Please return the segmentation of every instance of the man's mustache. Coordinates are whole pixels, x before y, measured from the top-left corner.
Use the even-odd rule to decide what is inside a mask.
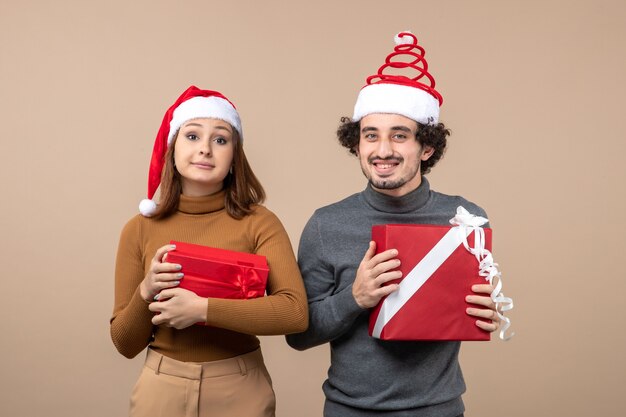
[[[404,161],[404,157],[391,157],[383,158],[375,156],[373,156],[368,158],[368,163],[372,163],[376,160],[380,162],[391,162],[400,163]]]

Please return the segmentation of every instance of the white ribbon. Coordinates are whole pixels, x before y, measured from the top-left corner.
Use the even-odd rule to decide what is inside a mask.
[[[493,262],[493,257],[490,251],[485,248],[485,239],[484,230],[481,226],[487,223],[488,219],[470,214],[464,207],[458,206],[456,216],[450,220],[451,224],[458,227],[452,228],[459,231],[459,235],[465,248],[476,257],[479,263],[479,275],[485,278],[494,288],[491,294],[491,298],[495,305],[496,313],[501,321],[501,329],[499,335],[502,340],[508,340],[515,335],[513,334],[506,336],[504,335],[511,325],[510,319],[505,317],[503,313],[513,308],[513,301],[510,297],[505,297],[501,290],[503,285],[501,274],[497,268],[498,264]],[[474,246],[470,248],[467,238],[472,231],[474,231]]]

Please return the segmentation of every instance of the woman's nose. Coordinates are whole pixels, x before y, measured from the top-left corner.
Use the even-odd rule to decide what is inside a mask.
[[[202,140],[198,145],[200,149],[199,151],[201,155],[211,155],[211,145],[210,140]]]

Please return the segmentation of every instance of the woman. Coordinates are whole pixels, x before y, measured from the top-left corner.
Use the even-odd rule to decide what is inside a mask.
[[[276,216],[260,204],[264,198],[264,191],[248,164],[242,148],[243,137],[239,115],[231,102],[219,93],[192,86],[182,94],[166,113],[155,142],[149,177],[148,197],[152,199],[160,182],[162,195],[158,206],[151,200],[144,200],[140,205],[141,213],[130,220],[122,231],[118,250],[115,277],[115,302],[111,324],[111,337],[118,351],[130,359],[148,347],[146,362],[131,398],[131,416],[202,416],[217,415],[274,416],[275,400],[270,378],[264,365],[256,335],[277,335],[304,331],[309,323],[305,292],[288,236]],[[171,240],[264,255],[270,268],[265,297],[246,299],[203,298],[178,286],[186,271],[179,265],[167,262],[167,253],[175,247],[167,243]]]

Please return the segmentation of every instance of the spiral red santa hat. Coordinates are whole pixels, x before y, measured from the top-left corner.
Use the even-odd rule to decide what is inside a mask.
[[[367,78],[367,84],[361,89],[354,108],[353,121],[358,121],[370,113],[384,113],[399,114],[423,124],[438,124],[440,106],[443,102],[443,98],[435,88],[435,80],[428,70],[428,64],[425,58],[425,49],[419,45],[416,36],[408,31],[397,33],[394,39],[396,44],[393,52],[387,56],[384,64],[378,69],[377,73]],[[391,71],[399,72],[404,71],[409,75],[402,75],[390,74]]]

